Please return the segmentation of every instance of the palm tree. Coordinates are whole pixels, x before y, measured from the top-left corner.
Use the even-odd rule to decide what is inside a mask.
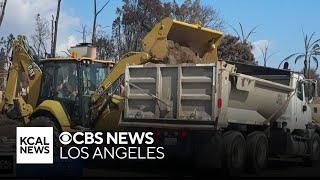
[[[258,26],[253,27],[249,32],[249,33],[246,34],[245,30],[244,30],[243,26],[239,21],[240,33],[235,27],[231,26],[231,27],[235,33],[236,33],[238,38],[239,38],[241,43],[246,44],[247,44],[249,39],[252,35],[256,33],[256,28],[257,30]]]
[[[318,57],[320,54],[320,39],[314,40],[315,32],[313,32],[309,37],[306,33],[306,36],[303,32],[304,40],[304,52],[296,53],[292,54],[284,59],[279,65],[279,69],[282,64],[283,63],[289,60],[294,57],[295,57],[295,64],[299,61],[303,60],[304,64],[304,70],[303,68],[304,76],[308,78],[309,78],[310,74],[311,65],[311,61],[313,61],[314,64],[315,62],[316,67],[313,69],[317,70],[319,66],[319,62]]]

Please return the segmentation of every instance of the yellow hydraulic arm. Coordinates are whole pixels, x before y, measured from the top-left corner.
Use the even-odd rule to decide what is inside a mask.
[[[39,94],[42,74],[41,70],[35,62],[32,56],[32,52],[26,42],[26,38],[23,36],[18,36],[16,40],[13,41],[12,48],[12,64],[9,71],[7,84],[6,86],[3,104],[0,106],[0,110],[5,113],[11,118],[23,118],[29,116],[33,110],[36,106]],[[28,84],[29,92],[26,100],[21,97],[23,96],[18,96],[17,88],[20,80],[20,76],[22,73],[25,74]]]
[[[181,45],[188,47],[200,56],[205,63],[213,63],[218,60],[217,53],[217,46],[219,43],[223,34],[221,32],[202,27],[199,25],[190,24],[169,18],[165,18],[154,26],[154,27],[144,38],[142,43],[143,51],[141,52],[132,53],[128,56],[121,60],[117,64],[106,78],[92,97],[91,115],[93,119],[98,118],[95,116],[99,116],[99,111],[103,110],[103,108],[109,96],[107,94],[109,89],[125,72],[126,65],[137,65],[152,62],[161,62],[168,54],[167,41],[170,40]]]

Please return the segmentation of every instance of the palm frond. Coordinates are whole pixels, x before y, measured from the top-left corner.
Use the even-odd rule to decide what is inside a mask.
[[[320,55],[320,51],[315,51],[312,55],[316,56]]]
[[[307,42],[306,50],[307,49],[311,48],[310,47],[311,40],[312,40],[315,34],[315,32],[313,32],[310,36]]]
[[[304,48],[306,49],[307,48],[308,36],[307,34],[304,34]]]
[[[296,53],[292,54],[285,58],[283,61],[286,61],[299,54],[302,54],[300,53]]]
[[[255,31],[258,27],[259,26],[255,26],[255,27],[251,29],[251,30],[247,35],[245,39],[246,42],[250,37],[252,34],[256,33],[256,31]]]
[[[295,59],[295,65],[297,62],[298,61],[302,58],[305,57],[305,54],[302,54],[298,55]]]
[[[240,28],[242,36],[242,40],[244,44],[245,43],[245,39],[243,38],[245,38],[244,31],[243,27],[241,23],[239,23]]]
[[[320,44],[314,44],[312,48],[312,49],[316,49],[320,47]],[[320,40],[320,39],[319,38],[319,40]]]
[[[313,41],[311,45],[311,47],[319,43],[320,41],[320,39],[316,39],[318,40]]]
[[[309,54],[312,55],[319,55],[320,51],[320,45],[318,44],[314,45],[314,47],[310,50]]]
[[[313,56],[314,57],[312,57],[314,62],[316,65],[315,72],[317,70],[319,66],[319,62],[317,58]]]
[[[295,53],[293,54],[292,54],[285,58],[281,61],[278,67],[279,70],[282,64],[290,59],[295,56],[301,53]]]
[[[238,38],[240,38],[240,35],[237,29],[231,25],[230,26],[235,33],[236,33]]]

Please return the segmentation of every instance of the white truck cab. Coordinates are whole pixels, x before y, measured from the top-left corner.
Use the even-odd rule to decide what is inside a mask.
[[[308,94],[307,89],[311,82],[312,83],[316,83],[311,81],[305,80],[304,76],[298,73],[296,73],[292,72],[290,86],[294,88],[296,90],[295,91],[289,102],[289,103],[285,111],[277,121],[277,123],[282,124],[286,126],[285,128],[289,129],[291,132],[295,130],[304,130],[308,124],[312,123],[312,113],[310,103],[312,102],[308,102],[314,98],[309,98]],[[315,86],[311,86],[311,88],[317,87]],[[311,91],[316,93],[316,90]]]

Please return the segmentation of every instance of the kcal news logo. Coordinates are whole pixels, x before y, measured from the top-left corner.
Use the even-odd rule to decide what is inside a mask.
[[[17,164],[53,164],[53,128],[51,127],[17,127],[17,140],[16,144]]]

